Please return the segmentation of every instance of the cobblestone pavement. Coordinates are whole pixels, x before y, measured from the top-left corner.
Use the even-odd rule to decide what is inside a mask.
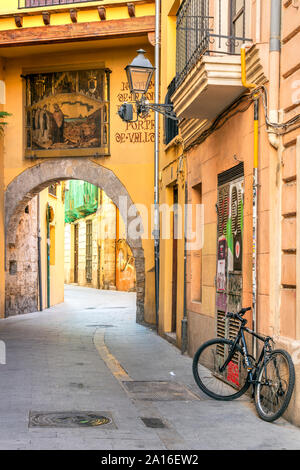
[[[216,402],[202,395],[194,382],[191,369],[192,359],[186,356],[151,330],[135,323],[135,294],[97,290],[73,286],[67,286],[64,303],[45,311],[14,317],[0,321],[0,339],[5,341],[7,350],[7,365],[0,365],[0,449],[174,449],[300,449],[300,429],[291,425],[282,418],[272,425],[257,418],[253,404],[244,398],[234,402]],[[102,426],[69,428],[53,427],[29,427],[29,413],[38,412],[86,411],[107,412],[112,416],[115,427]],[[134,385],[133,381],[152,381],[170,382],[174,388],[178,383],[186,386],[184,400],[177,400],[156,390],[154,398],[163,398],[159,401],[128,393],[128,389]],[[159,418],[164,424],[165,428],[148,428],[140,418]]]

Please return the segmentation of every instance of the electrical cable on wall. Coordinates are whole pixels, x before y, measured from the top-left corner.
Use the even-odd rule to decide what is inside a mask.
[[[261,85],[249,93],[244,94],[238,98],[215,119],[210,127],[203,132],[194,142],[185,148],[185,152],[196,146],[201,144],[214,132],[223,127],[225,123],[237,114],[247,111],[253,102],[260,96],[262,96],[263,105],[266,125],[269,127],[273,128],[278,135],[283,135],[294,130],[300,126],[300,113],[284,123],[274,123],[269,120],[268,115],[268,94],[265,86]],[[248,103],[243,108],[237,109],[244,102]]]

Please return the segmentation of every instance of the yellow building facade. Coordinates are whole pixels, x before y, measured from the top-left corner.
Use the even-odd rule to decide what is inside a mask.
[[[70,179],[83,179],[102,188],[119,208],[122,217],[128,225],[133,216],[128,215],[129,207],[139,218],[139,212],[133,209],[140,203],[145,204],[149,211],[153,200],[153,152],[154,130],[153,115],[141,123],[124,124],[117,114],[119,106],[130,99],[124,67],[136,56],[136,50],[142,47],[146,50],[149,58],[153,62],[153,42],[155,5],[153,1],[134,1],[130,3],[119,1],[88,2],[77,2],[71,5],[52,5],[30,8],[31,2],[20,2],[16,0],[0,7],[0,47],[2,84],[5,88],[2,107],[11,114],[2,139],[1,156],[1,225],[6,231],[6,243],[1,232],[1,260],[5,259],[5,245],[14,246],[17,221],[30,199],[52,182]],[[127,239],[135,260],[137,275],[137,317],[153,323],[155,316],[153,309],[154,284],[153,263],[153,242],[149,226],[149,236],[138,235],[135,239]],[[0,284],[1,316],[5,314],[5,266],[2,260]],[[98,120],[101,114],[101,136],[95,135]],[[76,132],[72,120],[80,123],[80,132]],[[153,99],[153,83],[149,93],[149,99]],[[65,136],[61,134],[63,121]]]

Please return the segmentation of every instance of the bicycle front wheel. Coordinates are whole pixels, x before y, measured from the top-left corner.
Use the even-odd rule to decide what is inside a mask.
[[[233,342],[229,340],[220,338],[216,338],[206,342],[197,351],[193,360],[193,374],[196,382],[200,389],[207,395],[217,400],[223,400],[227,401],[235,399],[239,397],[246,392],[250,384],[248,380],[248,372],[245,366],[243,354],[241,347],[237,345],[233,355],[227,366],[223,369],[222,367],[230,354],[233,346]]]
[[[293,392],[295,381],[295,372],[293,363],[289,354],[283,350],[274,350],[267,359],[265,364],[262,365],[258,374],[258,379],[255,390],[255,403],[257,412],[262,419],[269,422],[275,421],[277,419],[284,413],[288,406]]]

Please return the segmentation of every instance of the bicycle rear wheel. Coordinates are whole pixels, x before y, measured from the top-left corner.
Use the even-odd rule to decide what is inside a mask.
[[[289,354],[283,350],[274,350],[267,359],[266,364],[263,364],[260,369],[258,375],[258,381],[255,388],[255,404],[257,412],[262,419],[269,422],[275,421],[277,419],[284,413],[288,406],[293,392],[295,381],[295,372],[293,363]]]
[[[225,362],[233,346],[233,342],[229,340],[220,338],[216,338],[206,342],[197,351],[193,360],[193,373],[196,383],[203,392],[212,398],[219,400],[223,400],[227,401],[235,399],[239,397],[246,392],[250,384],[248,380],[248,374],[247,370],[244,366],[244,359],[242,349],[237,344],[233,357],[223,372],[219,370]]]

